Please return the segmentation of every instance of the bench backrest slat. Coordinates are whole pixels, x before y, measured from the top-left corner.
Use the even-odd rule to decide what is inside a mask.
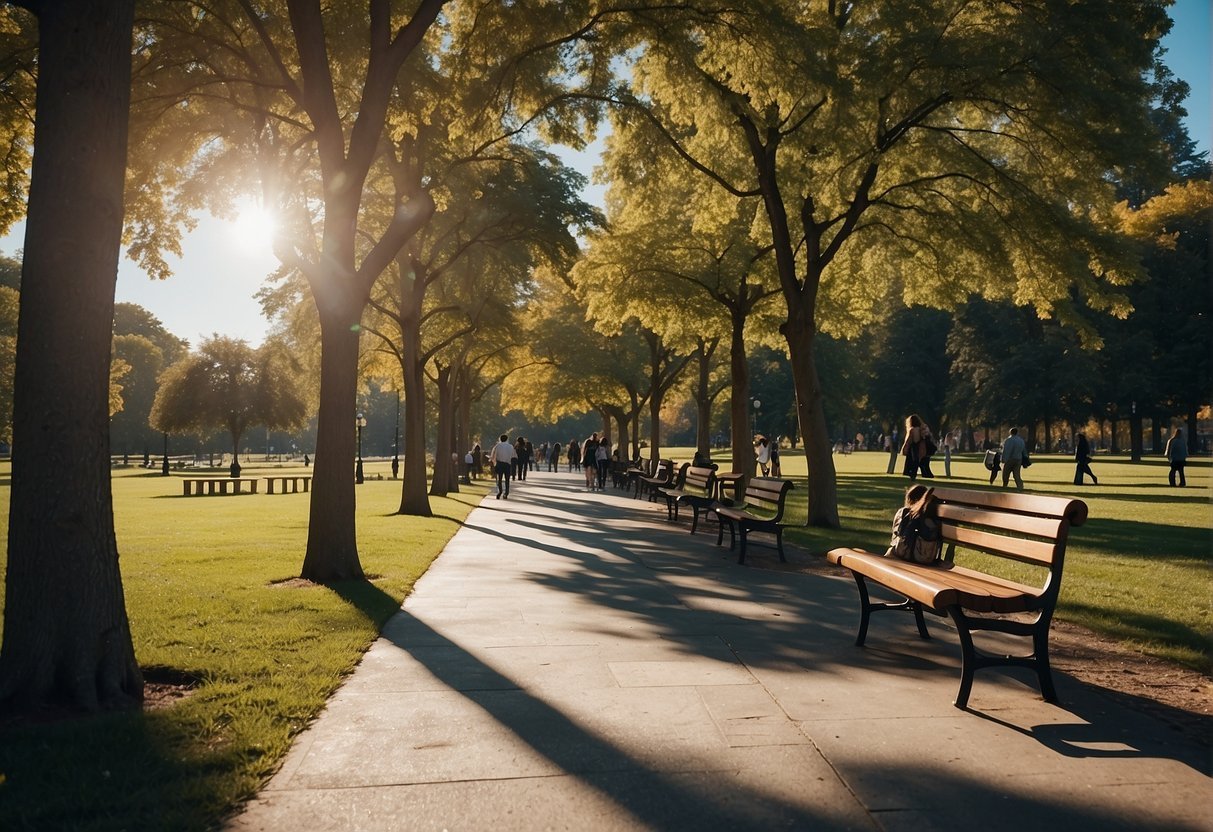
[[[1021,561],[1041,564],[1047,566],[1053,563],[1057,553],[1055,541],[1042,541],[1023,538],[1016,538],[966,527],[960,527],[945,523],[942,527],[944,540],[984,551],[988,553]]]
[[[678,468],[677,473],[672,480],[672,488],[679,489],[683,487],[686,479],[687,472],[690,467],[690,463],[682,463]]]
[[[948,558],[954,554],[954,546],[959,545],[996,556],[1047,567],[1054,573],[1060,572],[1070,527],[1081,525],[1087,517],[1087,506],[1080,500],[1053,496],[983,491],[967,491],[937,488],[934,495],[941,501],[939,508],[942,536],[948,544]]]
[[[1060,531],[1062,518],[1054,517],[1043,517],[1009,513],[953,504],[944,504],[940,506],[939,517],[945,521],[960,524],[997,527],[1008,531],[1040,537],[1056,538]]]
[[[696,490],[710,493],[715,481],[715,470],[711,468],[690,466],[686,469],[683,488]]]
[[[748,507],[772,513],[771,521],[777,522],[782,519],[785,505],[785,496],[787,491],[791,489],[792,481],[783,479],[756,477],[750,479],[745,491],[744,501]]]

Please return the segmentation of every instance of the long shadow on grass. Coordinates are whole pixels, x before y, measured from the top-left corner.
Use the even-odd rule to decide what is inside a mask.
[[[1210,556],[1210,531],[1206,528],[1179,527],[1125,519],[1090,518],[1083,527],[1075,532],[1073,542],[1085,549],[1127,557],[1155,560],[1160,557],[1173,558],[1196,562],[1207,562]]]
[[[324,585],[345,601],[360,611],[379,628],[395,613],[400,609],[400,599],[394,597],[369,580],[363,579],[336,581]]]

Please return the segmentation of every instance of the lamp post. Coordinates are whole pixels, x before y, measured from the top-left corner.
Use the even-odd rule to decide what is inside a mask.
[[[757,421],[761,406],[761,401],[757,398],[752,398],[753,412],[752,435],[756,436],[758,432],[757,429]]]
[[[162,460],[162,468],[161,470],[162,476],[170,476],[168,454],[168,436],[167,431],[163,433],[164,450]]]
[[[367,424],[367,420],[362,412],[356,413],[357,445],[357,456],[355,476],[356,484],[364,484],[364,475],[362,453],[362,430]]]

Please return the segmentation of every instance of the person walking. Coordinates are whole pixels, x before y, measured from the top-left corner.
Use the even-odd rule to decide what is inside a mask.
[[[596,453],[599,442],[597,432],[594,433],[581,444],[582,457],[581,465],[585,480],[587,490],[594,491],[597,473],[596,466]]]
[[[770,454],[769,441],[766,436],[759,435],[756,449],[757,459],[757,463],[763,477],[769,476]]]
[[[959,442],[959,431],[951,431],[944,435],[942,444],[944,455],[945,477],[952,478],[951,467],[952,452],[957,449]]]
[[[903,473],[914,481],[920,473],[924,478],[934,478],[930,465],[930,459],[935,447],[930,429],[917,414],[911,414],[906,421],[906,435],[901,451],[905,459]]]
[[[569,441],[567,455],[570,474],[575,468],[580,471],[581,455],[580,447],[577,440],[574,438]]]
[[[1024,486],[1021,476],[1022,463],[1027,451],[1025,442],[1019,435],[1018,427],[1012,427],[1008,436],[1004,441],[1001,452],[1002,472],[1002,486],[1007,488],[1009,479],[1013,476],[1018,490],[1023,490]]]
[[[1165,446],[1165,454],[1170,464],[1168,479],[1170,485],[1175,487],[1178,476],[1178,487],[1186,487],[1185,465],[1188,454],[1188,448],[1181,428],[1176,428]]]
[[[986,468],[990,473],[989,480],[989,484],[993,485],[997,475],[1001,471],[1000,452],[999,448],[987,448],[985,455],[984,464]],[[992,443],[986,442],[987,445]]]
[[[548,471],[558,473],[562,447],[561,443],[558,441],[552,444],[549,454],[548,461]]]
[[[1084,475],[1091,477],[1093,484],[1098,485],[1098,479],[1091,469],[1089,464],[1092,459],[1089,442],[1082,431],[1076,434],[1075,445],[1075,452],[1076,468],[1074,480],[1075,485],[1084,485]]]
[[[514,444],[515,456],[513,463],[512,478],[520,481],[526,479],[526,443],[524,437],[519,437]]]
[[[598,491],[605,491],[605,486],[610,464],[610,459],[609,444],[604,436],[596,448],[595,457]]]
[[[511,474],[516,455],[514,447],[508,440],[508,434],[502,434],[490,453],[490,462],[493,468],[497,486],[496,499],[500,499],[504,496],[508,500]]]
[[[779,437],[775,437],[770,446],[770,455],[769,459],[770,463],[772,477],[779,478],[782,476],[779,452]]]

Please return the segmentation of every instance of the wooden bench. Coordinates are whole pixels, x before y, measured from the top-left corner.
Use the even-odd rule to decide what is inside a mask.
[[[674,463],[667,459],[661,459],[656,464],[654,472],[651,476],[638,476],[637,483],[636,497],[648,495],[650,501],[654,499],[660,488],[670,486],[673,480],[674,472]]]
[[[229,493],[229,486],[232,494],[241,494],[244,486],[248,485],[248,493],[256,494],[259,480],[257,477],[203,477],[201,478],[183,478],[183,496],[219,495],[225,495]]]
[[[618,489],[622,489],[627,487],[629,483],[629,471],[631,467],[629,463],[615,460],[610,463],[609,473],[611,478],[612,486]]]
[[[717,545],[721,545],[726,524],[730,534],[730,551],[734,548],[738,530],[741,540],[738,563],[744,563],[748,533],[752,531],[770,532],[774,534],[780,561],[787,562],[782,547],[782,521],[787,493],[794,486],[790,480],[760,477],[749,479],[741,502],[730,505],[718,501],[709,509],[716,515],[718,522],[718,532]]]
[[[281,483],[282,489],[280,493],[297,493],[301,491],[305,493],[309,492],[312,475],[275,475],[264,477],[267,484],[266,493],[271,495],[275,493],[275,483]],[[290,487],[288,492],[288,483]]]
[[[921,565],[855,549],[841,548],[828,552],[827,559],[850,570],[859,590],[861,613],[856,645],[864,645],[871,612],[900,609],[914,613],[920,637],[929,638],[922,611],[951,617],[957,629],[962,649],[962,678],[955,706],[966,707],[976,669],[997,666],[1019,666],[1035,670],[1043,698],[1052,703],[1058,701],[1050,670],[1048,647],[1049,630],[1059,591],[1069,529],[1085,522],[1088,507],[1079,499],[988,491],[968,491],[937,488],[944,557],[934,565]],[[971,634],[977,629],[1031,638],[1033,651],[1029,656],[996,656],[977,651]],[[865,581],[871,580],[904,598],[898,603],[872,602]],[[1005,617],[1017,613],[1036,613],[1030,620]],[[968,566],[957,565],[958,553],[967,563],[976,558],[981,562]],[[1028,572],[1035,574],[1035,583],[1023,583]],[[979,559],[970,554],[986,555]]]
[[[634,491],[634,496],[638,496],[640,487],[639,478],[650,476],[655,468],[655,463],[647,459],[637,459],[628,467],[625,473],[626,476],[625,489]]]
[[[679,506],[684,503],[692,507],[693,513],[691,533],[695,534],[700,509],[708,510],[716,500],[716,471],[714,467],[696,467],[687,465],[683,471],[681,484],[677,487],[665,487],[658,490],[665,497],[667,505],[667,519],[672,522],[677,522],[679,513]]]

